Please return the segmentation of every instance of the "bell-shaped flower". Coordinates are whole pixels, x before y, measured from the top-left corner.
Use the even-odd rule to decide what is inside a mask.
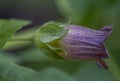
[[[110,26],[106,26],[104,27],[100,30],[95,30],[81,26],[73,25],[65,25],[55,22],[49,22],[41,26],[40,29],[35,33],[33,37],[34,37],[34,41],[35,43],[40,49],[43,53],[49,56],[51,56],[55,58],[61,58],[81,61],[82,60],[93,60],[97,62],[99,66],[104,68],[106,69],[108,68],[107,65],[103,59],[109,57],[109,53],[108,53],[106,48],[104,44],[104,42],[108,37],[111,33],[112,31],[112,27]]]
[[[68,29],[69,27],[68,33],[64,36],[60,42],[60,44],[62,47],[67,53],[67,55],[65,54],[59,54],[65,58],[69,59],[78,60],[93,60],[97,61],[98,65],[104,68],[107,68],[107,66],[105,62],[104,63],[103,58],[108,58],[109,56],[109,54],[104,44],[103,44],[104,42],[108,37],[111,33],[112,31],[112,27],[110,26],[106,26],[104,27],[100,30],[95,30],[84,27],[83,26],[69,25]]]

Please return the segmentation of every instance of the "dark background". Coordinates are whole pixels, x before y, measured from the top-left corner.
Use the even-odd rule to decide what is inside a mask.
[[[59,12],[55,4],[54,0],[0,0],[0,18],[11,18],[24,19],[33,21],[33,22],[32,26],[39,25],[44,23],[50,20],[54,20],[63,19],[62,17],[63,17]]]

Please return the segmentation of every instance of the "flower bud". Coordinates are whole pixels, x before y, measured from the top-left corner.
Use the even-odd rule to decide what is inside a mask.
[[[106,48],[103,43],[111,33],[112,31],[112,27],[110,26],[106,26],[104,27],[100,30],[95,30],[80,26],[72,25],[66,25],[55,22],[49,22],[41,26],[39,30],[35,33],[33,37],[34,37],[34,41],[35,43],[40,49],[43,53],[49,56],[51,56],[55,58],[59,58],[60,56],[60,60],[62,58],[66,59],[77,60],[92,60],[96,61],[99,66],[103,68],[107,69],[107,65],[104,61],[103,59],[109,57],[109,53],[108,53]]]
[[[106,64],[102,59],[104,58],[108,58],[109,57],[109,53],[108,53],[106,48],[104,44],[103,43],[106,39],[111,33],[112,31],[112,27],[110,26],[106,26],[104,27],[100,30],[95,30],[80,26],[73,25],[69,25],[69,27],[67,28],[69,28],[68,32],[62,39],[61,41],[60,39],[60,43],[59,43],[63,49],[68,53],[66,54],[58,54],[67,59],[80,60],[93,60],[97,61],[97,62],[99,66],[104,68],[106,69],[108,68]]]

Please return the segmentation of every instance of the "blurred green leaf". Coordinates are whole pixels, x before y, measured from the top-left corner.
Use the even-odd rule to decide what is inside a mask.
[[[110,70],[104,70],[97,67],[98,66],[92,63],[87,63],[81,67],[82,68],[78,70],[74,75],[77,80],[78,81],[118,81],[111,72]]]
[[[118,19],[120,11],[120,1],[118,0],[56,0],[57,5],[62,14],[66,17],[69,16],[71,16],[73,20],[73,23],[82,25],[90,27],[99,26],[97,27],[102,26],[108,24],[115,24],[115,23]]]
[[[36,47],[30,47],[28,48],[27,48],[21,51],[17,52],[18,56],[21,60],[23,62],[40,62],[49,61],[53,61],[53,59],[42,53],[44,52],[40,51],[40,49]]]
[[[77,81],[71,77],[67,75],[66,74],[66,73],[56,69],[50,68],[49,69],[45,69],[47,70],[41,72],[42,77],[41,75],[42,81]]]
[[[21,66],[14,63],[10,58],[3,55],[2,56],[2,52],[0,52],[0,60],[1,58],[0,65],[0,77],[2,81],[75,81],[72,77],[61,71],[57,69],[52,68],[48,68],[40,72],[35,71],[31,69],[24,67]]]
[[[19,20],[15,19],[0,19],[0,47],[1,49],[4,45],[11,37],[15,32],[24,26],[30,24],[30,21]]]

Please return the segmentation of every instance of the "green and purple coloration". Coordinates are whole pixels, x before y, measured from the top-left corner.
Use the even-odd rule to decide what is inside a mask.
[[[109,53],[108,53],[106,48],[103,43],[111,33],[112,31],[112,26],[106,26],[104,27],[100,30],[95,30],[81,26],[73,25],[65,25],[60,23],[54,22],[48,22],[41,26],[41,28],[35,33],[34,37],[34,41],[39,48],[42,49],[43,53],[54,58],[58,58],[63,59],[63,58],[73,60],[92,60],[96,61],[99,66],[106,69],[108,68],[107,65],[103,59],[109,57]]]
[[[112,27],[110,26],[106,26],[104,27],[100,30],[95,30],[80,26],[73,25],[69,25],[68,28],[68,32],[62,39],[61,41],[60,39],[60,43],[59,43],[63,49],[68,53],[66,54],[58,54],[67,59],[78,60],[93,60],[97,61],[97,64],[101,67],[106,69],[108,68],[106,63],[104,62],[103,58],[107,58],[109,57],[109,53],[108,53],[106,48],[103,43],[111,33],[112,31]]]

